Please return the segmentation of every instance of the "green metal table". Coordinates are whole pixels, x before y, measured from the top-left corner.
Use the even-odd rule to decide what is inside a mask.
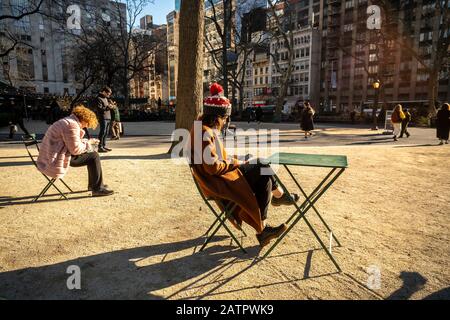
[[[296,210],[286,223],[288,227],[287,231],[282,235],[266,253],[261,259],[267,258],[273,251],[297,224],[297,223],[303,219],[340,273],[342,271],[332,254],[313,227],[305,215],[312,209],[317,215],[328,231],[339,246],[341,245],[334,233],[318,210],[315,205],[320,199],[330,188],[344,172],[348,167],[348,161],[346,156],[322,155],[305,154],[283,153],[276,153],[267,160],[267,164],[275,165],[279,165],[285,168],[306,200],[300,206],[296,203],[293,203]],[[322,181],[309,196],[307,194],[290,169],[291,166],[304,167],[311,167],[328,169],[332,170]],[[276,173],[275,178],[288,195],[292,195],[286,186]]]

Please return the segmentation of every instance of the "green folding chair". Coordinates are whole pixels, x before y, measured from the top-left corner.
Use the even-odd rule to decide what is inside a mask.
[[[232,212],[236,209],[237,205],[232,203],[232,202],[221,199],[207,198],[202,191],[194,175],[194,170],[192,165],[190,165],[191,174],[194,182],[198,191],[204,202],[216,218],[214,222],[205,234],[206,238],[205,242],[199,251],[203,251],[222,227],[225,229],[232,239],[243,252],[247,253],[242,244],[228,226],[227,223],[230,220],[234,220]],[[243,229],[236,223],[235,225],[243,235],[245,238],[247,235]],[[214,204],[220,204],[220,207],[225,208],[222,210],[221,208],[219,211],[214,208]]]
[[[59,179],[53,178],[51,179],[46,175],[39,171],[35,158],[30,149],[34,146],[39,153],[39,144],[34,135],[30,136],[23,136],[22,139],[27,152],[32,162],[35,167],[45,178],[48,182],[44,189],[40,193],[32,202],[35,203],[40,199],[45,196],[49,189],[52,188],[56,189],[61,196],[61,200],[62,199],[68,200],[67,196],[55,185],[58,180],[73,194],[73,190],[65,183],[63,179]]]

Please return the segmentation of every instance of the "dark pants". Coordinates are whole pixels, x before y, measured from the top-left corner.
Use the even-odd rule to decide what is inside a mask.
[[[82,155],[78,156],[72,156],[70,167],[81,167],[86,166],[88,167],[89,183],[89,188],[92,190],[97,191],[104,187],[103,183],[102,170],[99,153],[95,152],[90,153],[86,153]]]
[[[106,147],[106,142],[110,129],[111,122],[110,120],[106,120],[102,119],[104,120],[99,120],[100,124],[100,131],[98,139],[100,140],[99,146],[103,148]]]
[[[267,220],[269,204],[270,204],[272,196],[272,192],[278,188],[278,184],[273,176],[265,175],[261,175],[261,169],[265,166],[258,164],[247,164],[239,167],[239,169],[243,174],[251,188],[256,197],[261,212],[261,216],[263,221]]]
[[[25,135],[29,136],[30,134],[28,130],[26,128],[23,121],[23,118],[16,118],[11,121],[9,137],[11,139],[13,139],[14,135],[13,127],[14,125],[18,125],[20,128],[25,134]]]
[[[402,132],[401,130],[400,138],[401,138],[406,134],[408,138],[410,135],[408,131],[409,121],[403,121],[402,124]]]

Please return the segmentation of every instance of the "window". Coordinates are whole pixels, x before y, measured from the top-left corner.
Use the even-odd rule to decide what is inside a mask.
[[[377,74],[378,72],[378,66],[369,66],[369,73],[373,74]]]
[[[354,7],[354,0],[349,0],[345,2],[345,7],[346,9],[350,9]]]

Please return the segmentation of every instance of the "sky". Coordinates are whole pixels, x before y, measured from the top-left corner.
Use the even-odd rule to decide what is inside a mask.
[[[166,15],[175,9],[175,0],[153,0],[154,4],[149,4],[144,10],[142,16],[148,15],[152,15],[154,23],[159,25],[162,24],[166,24]]]

